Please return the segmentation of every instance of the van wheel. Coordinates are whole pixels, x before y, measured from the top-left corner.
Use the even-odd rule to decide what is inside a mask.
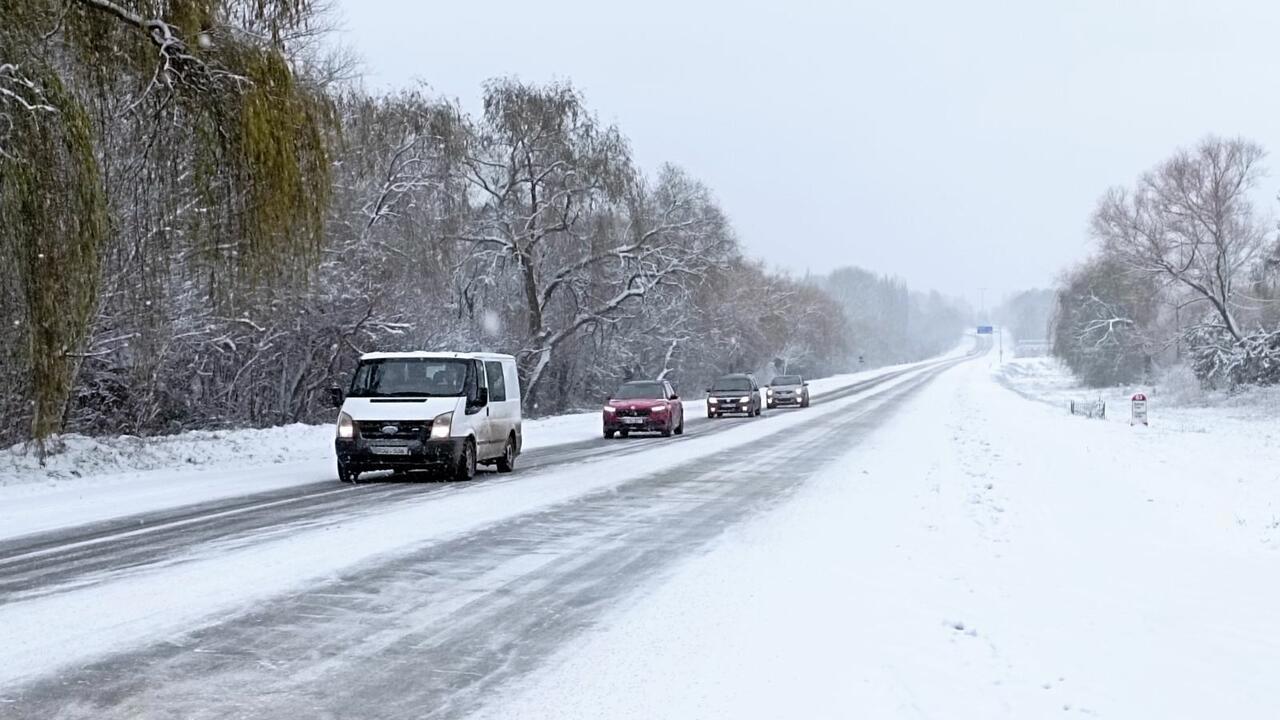
[[[506,442],[503,454],[496,462],[496,468],[499,473],[509,473],[513,471],[516,457],[515,444],[514,436],[509,436]]]
[[[462,481],[468,481],[474,479],[476,472],[476,451],[474,443],[471,439],[467,439],[464,444],[463,452],[460,458],[458,466],[455,471],[455,480]]]

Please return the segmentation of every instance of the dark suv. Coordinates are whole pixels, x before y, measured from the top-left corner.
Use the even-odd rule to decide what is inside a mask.
[[[664,437],[683,434],[684,430],[683,406],[669,381],[633,381],[622,384],[608,400],[602,412],[603,434],[606,439],[612,439],[616,433],[626,438],[631,432],[660,432]]]
[[[784,405],[805,408],[809,406],[809,397],[808,384],[800,375],[781,375],[773,378],[765,390],[767,408],[774,408]]]
[[[716,418],[726,414],[743,414],[749,416],[760,416],[763,406],[760,389],[753,376],[746,374],[732,374],[720,377],[707,391],[707,410],[709,418]]]

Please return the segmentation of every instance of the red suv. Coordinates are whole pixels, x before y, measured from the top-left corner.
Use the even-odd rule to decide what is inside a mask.
[[[617,434],[626,437],[632,432],[659,432],[665,437],[683,434],[684,428],[683,406],[669,382],[663,381],[633,381],[622,384],[603,408],[603,434],[606,439],[611,439]]]

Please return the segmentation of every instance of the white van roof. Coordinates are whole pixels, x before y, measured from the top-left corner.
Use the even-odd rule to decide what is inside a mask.
[[[361,360],[373,360],[403,358],[422,359],[468,359],[498,361],[515,361],[514,356],[506,354],[490,353],[434,352],[420,351],[410,351],[408,352],[373,352],[362,354]]]

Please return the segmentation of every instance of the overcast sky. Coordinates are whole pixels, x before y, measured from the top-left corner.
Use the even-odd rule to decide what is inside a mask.
[[[647,170],[667,161],[683,166],[715,190],[749,253],[798,274],[852,264],[903,277],[915,288],[936,289],[977,301],[977,288],[988,287],[988,298],[1011,290],[1044,285],[1088,251],[1087,220],[1096,198],[1111,184],[1126,183],[1171,152],[1209,133],[1250,136],[1271,150],[1280,149],[1280,2],[1153,0],[853,2],[654,0],[621,5],[593,0],[534,0],[530,2],[426,2],[419,0],[338,0],[345,42],[363,56],[369,90],[423,83],[475,112],[483,80],[506,74],[528,81],[571,79],[603,120],[616,123],[631,140],[638,163]]]

